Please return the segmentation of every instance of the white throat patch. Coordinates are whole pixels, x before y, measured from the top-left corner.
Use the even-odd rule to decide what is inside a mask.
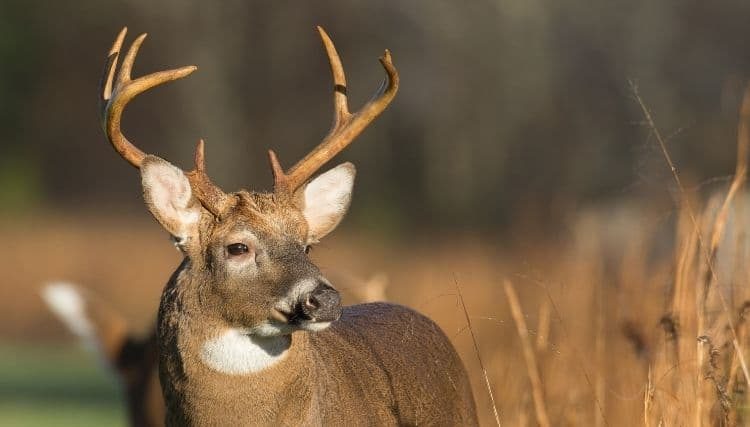
[[[275,364],[286,356],[286,351],[292,338],[286,335],[281,336],[267,337],[248,335],[246,330],[230,328],[216,338],[206,341],[201,348],[200,358],[209,368],[222,373],[232,375],[239,375],[259,372]]]

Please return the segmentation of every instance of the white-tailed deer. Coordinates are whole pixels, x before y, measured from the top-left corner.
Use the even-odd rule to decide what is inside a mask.
[[[101,359],[107,369],[111,370],[117,377],[121,386],[130,425],[136,427],[163,427],[166,410],[159,381],[157,368],[158,350],[155,324],[148,334],[142,336],[132,330],[124,316],[104,300],[89,290],[73,284],[62,282],[55,282],[43,286],[41,293],[42,298],[49,308],[70,331],[79,338],[83,346]],[[388,278],[384,273],[377,273],[365,280],[351,274],[338,274],[360,302],[385,301]]]
[[[117,62],[125,35],[122,30],[110,51],[102,82],[101,119],[109,141],[122,157],[140,170],[145,201],[151,213],[172,236],[185,257],[163,291],[158,318],[159,372],[167,408],[166,425],[398,425],[473,425],[478,422],[468,376],[457,353],[438,326],[425,317],[403,306],[378,303],[341,307],[339,294],[306,255],[309,248],[336,227],[349,207],[355,172],[354,166],[347,162],[311,179],[317,170],[353,141],[389,104],[398,89],[398,74],[387,50],[380,60],[388,77],[376,94],[358,113],[348,111],[345,79],[341,62],[329,37],[319,28],[334,78],[334,121],[331,131],[316,148],[285,173],[273,151],[269,155],[274,178],[273,193],[239,192],[225,193],[208,178],[204,164],[204,144],[200,140],[195,152],[195,169],[187,173],[158,157],[146,154],[131,144],[119,130],[124,106],[137,95],[153,87],[189,75],[195,66],[164,71],[131,80],[131,68],[145,34],[136,39],[125,57],[115,80]]]
[[[100,356],[106,367],[116,375],[122,386],[130,425],[142,427],[158,427],[164,424],[165,407],[157,374],[157,366],[158,358],[155,329],[144,337],[139,337],[132,333],[125,318],[101,299],[87,290],[67,283],[57,282],[45,286],[42,290],[42,298],[51,310],[65,325],[70,331],[80,339],[85,347]]]

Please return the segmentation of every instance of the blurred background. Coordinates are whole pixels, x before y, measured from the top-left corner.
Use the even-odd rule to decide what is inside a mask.
[[[516,283],[532,333],[544,319],[553,324],[539,350],[551,419],[569,423],[627,425],[641,419],[649,366],[591,386],[595,372],[561,371],[562,366],[586,366],[590,349],[600,372],[619,371],[618,358],[628,352],[635,367],[643,354],[631,351],[634,338],[658,341],[659,321],[674,286],[678,243],[681,194],[633,94],[635,84],[661,130],[701,224],[713,224],[707,199],[727,188],[735,170],[738,112],[750,71],[749,2],[528,0],[455,2],[427,0],[397,1],[107,1],[60,2],[0,0],[0,270],[0,425],[125,425],[125,411],[117,384],[42,305],[38,290],[48,280],[65,279],[91,289],[123,314],[134,334],[149,334],[161,289],[180,259],[143,205],[138,174],[116,155],[103,136],[98,117],[98,82],[108,49],[122,25],[130,28],[126,44],[141,32],[149,32],[134,69],[134,75],[195,63],[199,70],[188,78],[144,94],[129,105],[122,129],[137,146],[190,170],[196,140],[206,139],[208,173],[224,190],[268,190],[272,183],[265,150],[275,148],[283,164],[291,165],[319,142],[331,123],[331,77],[314,25],[323,25],[335,42],[346,68],[351,109],[358,109],[377,88],[384,74],[376,58],[388,47],[401,74],[401,90],[392,105],[362,136],[333,162],[352,161],[359,168],[354,198],[347,220],[313,254],[353,302],[362,301],[370,277],[388,277],[384,298],[412,306],[435,318],[456,343],[470,372],[483,421],[495,422],[477,355],[485,359],[501,416],[510,425],[535,422],[529,393],[518,341],[502,287],[505,277]],[[458,282],[480,343],[475,353],[455,290]],[[746,285],[744,271],[738,273],[744,252],[734,251],[728,269]],[[739,242],[744,234],[739,218],[730,228]]]

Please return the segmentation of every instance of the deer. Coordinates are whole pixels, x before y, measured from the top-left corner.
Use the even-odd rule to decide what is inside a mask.
[[[317,27],[333,76],[334,117],[332,127],[319,145],[286,171],[273,150],[267,152],[274,180],[272,192],[240,190],[228,194],[210,180],[205,167],[205,142],[200,139],[195,148],[193,169],[188,172],[155,155],[145,153],[129,141],[120,129],[124,107],[136,96],[152,88],[190,75],[198,68],[186,66],[131,78],[131,70],[146,33],[134,40],[117,71],[117,65],[127,28],[119,33],[108,54],[100,87],[101,125],[110,144],[123,159],[140,171],[144,200],[148,210],[170,236],[184,258],[166,284],[160,300],[157,325],[160,381],[166,406],[166,426],[243,425],[477,425],[477,414],[468,374],[455,348],[440,327],[427,317],[407,307],[389,303],[370,303],[342,307],[340,295],[309,257],[309,249],[340,224],[351,202],[356,167],[347,161],[316,176],[320,169],[347,146],[388,107],[399,88],[399,75],[387,49],[380,60],[387,76],[373,97],[355,113],[349,111],[345,75],[341,60],[327,32]]]
[[[163,427],[166,411],[158,376],[157,364],[158,360],[156,332],[156,324],[144,335],[132,329],[124,315],[102,298],[90,290],[78,285],[66,282],[59,281],[45,284],[41,289],[40,296],[49,309],[71,333],[77,337],[84,348],[95,355],[108,371],[114,374],[121,388],[126,408],[129,425],[136,427]],[[385,301],[388,278],[384,273],[380,272],[363,279],[351,274],[337,274],[352,286],[348,290],[361,302]]]
[[[129,425],[141,427],[156,427],[163,426],[166,411],[158,376],[158,359],[155,320],[153,328],[144,336],[133,331],[123,315],[100,297],[91,291],[80,286],[65,282],[54,282],[44,285],[41,291],[41,297],[51,311],[81,342],[84,348],[95,355],[108,371],[114,374],[121,388],[125,403]]]

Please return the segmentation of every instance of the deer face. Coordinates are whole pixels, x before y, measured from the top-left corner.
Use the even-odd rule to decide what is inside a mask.
[[[399,77],[388,50],[380,59],[387,77],[371,100],[354,114],[348,109],[346,81],[342,64],[333,43],[323,29],[317,27],[328,57],[334,82],[334,118],[332,128],[319,145],[285,172],[273,151],[269,152],[274,181],[274,193],[268,194],[242,192],[227,194],[212,183],[205,171],[204,143],[200,140],[195,153],[195,170],[185,172],[159,157],[147,155],[128,141],[120,129],[121,117],[125,107],[135,96],[156,86],[185,77],[195,71],[194,65],[163,71],[132,79],[131,70],[145,34],[136,39],[124,57],[118,73],[117,64],[127,29],[121,31],[110,50],[101,84],[100,112],[104,131],[115,150],[132,165],[140,169],[146,204],[153,215],[172,236],[189,261],[181,273],[186,287],[190,287],[203,312],[219,318],[229,326],[241,328],[257,335],[272,336],[287,334],[296,329],[321,330],[340,315],[340,297],[307,256],[306,249],[334,229],[348,209],[355,171],[351,164],[345,163],[311,180],[316,171],[347,146],[390,104],[398,89]]]
[[[229,326],[243,329],[260,337],[287,334],[299,329],[314,331],[322,330],[339,317],[341,312],[339,295],[308,257],[308,248],[336,227],[349,207],[355,172],[353,165],[345,163],[317,177],[288,197],[276,197],[272,195],[242,192],[226,195],[225,204],[219,216],[205,208],[194,196],[188,177],[179,169],[159,157],[147,156],[141,168],[145,200],[152,214],[172,235],[180,248],[189,260],[186,274],[199,279],[190,281],[189,286],[194,286],[203,312],[217,317]]]

